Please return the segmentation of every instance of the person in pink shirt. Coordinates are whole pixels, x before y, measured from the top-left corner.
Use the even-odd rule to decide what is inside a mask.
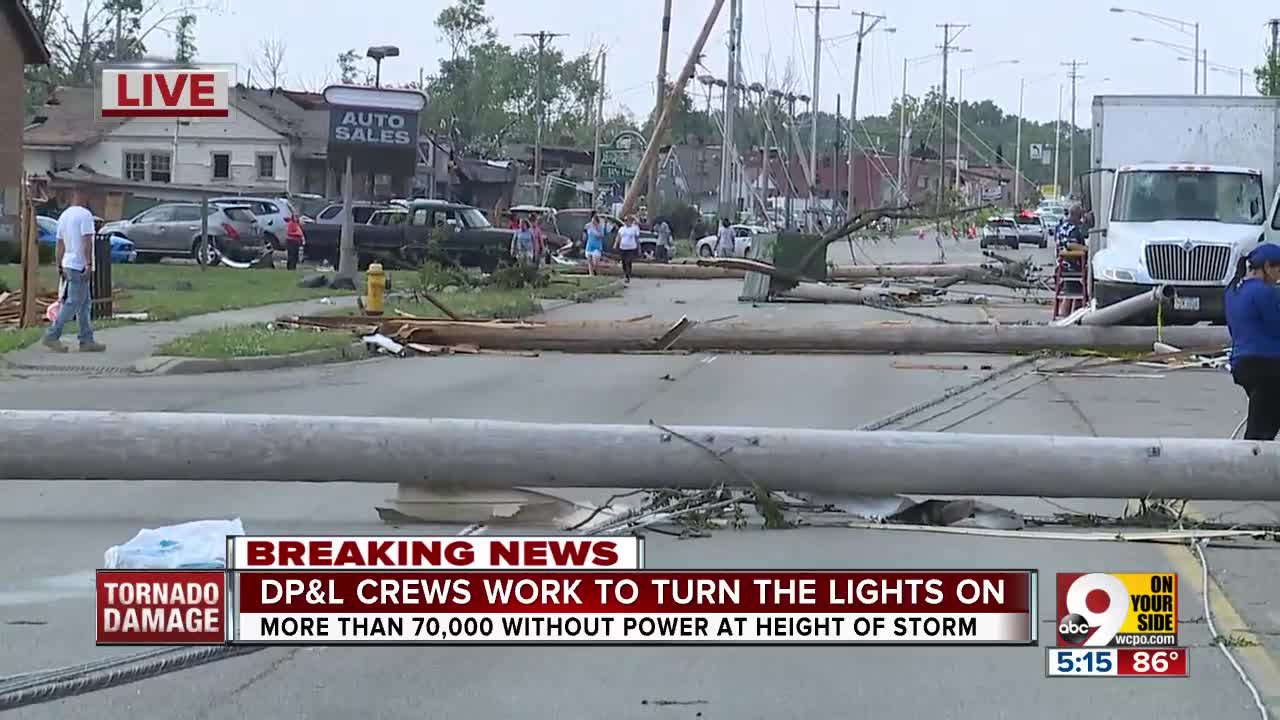
[[[531,230],[533,235],[534,251],[534,257],[533,261],[535,265],[540,265],[544,257],[545,253],[544,237],[541,225],[540,216],[534,213],[530,218]]]

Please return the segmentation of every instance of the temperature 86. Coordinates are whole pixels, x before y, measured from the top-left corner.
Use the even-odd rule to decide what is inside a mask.
[[[1154,651],[1150,652],[1142,651],[1134,652],[1133,659],[1133,666],[1135,671],[1144,673],[1149,672],[1153,672],[1158,674],[1168,672],[1169,666],[1168,651]],[[1176,659],[1177,655],[1175,650],[1171,656]]]

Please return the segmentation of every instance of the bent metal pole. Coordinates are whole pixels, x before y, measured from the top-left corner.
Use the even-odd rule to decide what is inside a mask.
[[[913,494],[1127,498],[1144,497],[1269,501],[1280,500],[1280,443],[1197,439],[1143,439],[727,427],[662,427],[654,425],[541,424],[485,420],[291,416],[224,414],[0,411],[0,479],[97,480],[262,481],[396,483],[442,490],[505,489],[517,487],[703,488],[716,484],[835,494]]]

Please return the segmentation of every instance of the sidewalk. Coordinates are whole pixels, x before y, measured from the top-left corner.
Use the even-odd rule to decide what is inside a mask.
[[[38,342],[32,346],[0,356],[0,368],[24,371],[96,374],[123,374],[133,372],[135,364],[150,358],[158,347],[171,340],[208,329],[245,324],[271,322],[282,316],[318,314],[356,305],[356,296],[338,296],[325,303],[318,299],[260,306],[193,316],[174,321],[146,322],[97,330],[94,337],[108,347],[104,353],[77,353],[74,333],[64,334],[63,341],[71,350],[64,354],[50,352]]]

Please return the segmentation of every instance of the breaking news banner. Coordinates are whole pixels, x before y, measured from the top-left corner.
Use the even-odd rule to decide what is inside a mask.
[[[1072,648],[1052,647],[1046,649],[1046,676],[1051,677],[1189,677],[1189,656],[1187,648],[1134,648],[1130,647],[1112,648]]]
[[[228,567],[266,570],[363,569],[419,570],[502,569],[633,570],[643,568],[643,539],[638,537],[592,538],[558,536],[546,537],[371,536],[363,537],[285,536],[228,536],[227,541]],[[231,638],[228,617],[228,571],[218,570],[98,570],[96,581],[97,602],[96,637],[99,645],[190,645],[223,644]]]
[[[539,537],[381,536],[354,537],[292,536],[233,536],[228,538],[227,567],[233,570],[322,570],[347,569],[425,570],[448,569],[501,570],[528,569],[592,570],[633,570],[643,568],[643,539],[636,537],[597,538],[558,536]]]
[[[256,645],[538,644],[689,645],[734,644],[917,644],[924,645],[991,644],[1026,645],[1036,643],[1035,571],[856,572],[852,571],[486,571],[455,572],[235,571],[233,643]]]
[[[1171,647],[1177,645],[1177,575],[1172,573],[1057,573],[1057,647]]]

